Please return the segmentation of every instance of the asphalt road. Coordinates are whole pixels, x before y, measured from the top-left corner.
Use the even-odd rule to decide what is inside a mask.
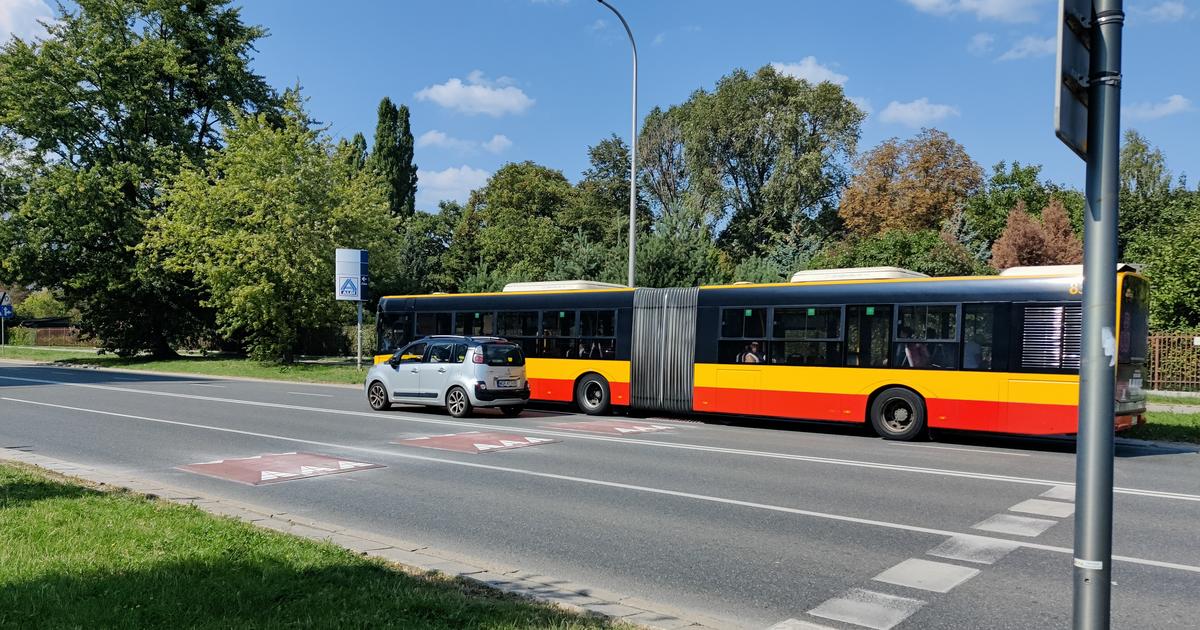
[[[750,627],[765,628],[792,618],[839,628],[886,627],[900,610],[912,612],[897,628],[1025,628],[1070,625],[1072,520],[1070,500],[1075,460],[1070,442],[953,435],[929,443],[901,444],[882,441],[854,428],[745,422],[726,424],[655,418],[635,421],[669,428],[651,433],[598,434],[547,425],[593,420],[559,409],[531,410],[513,420],[488,411],[461,422],[440,412],[409,408],[373,413],[358,390],[311,385],[160,376],[0,363],[0,446],[27,448],[42,454],[404,539],[674,606]],[[1200,616],[1200,456],[1194,450],[1120,446],[1116,463],[1113,626],[1119,628],[1196,628]],[[179,470],[185,464],[301,450],[385,466],[375,469],[251,486]],[[558,441],[478,455],[395,444],[397,439],[489,430]]]

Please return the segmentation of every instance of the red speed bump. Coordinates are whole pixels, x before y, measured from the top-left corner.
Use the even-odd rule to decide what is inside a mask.
[[[602,421],[568,422],[548,424],[544,426],[577,431],[623,435],[656,432],[674,429],[674,426],[649,423],[642,423],[614,420],[606,420]]]
[[[245,458],[226,459],[181,466],[177,469],[204,475],[252,485],[258,485],[382,467],[382,465],[342,459],[324,455],[300,452],[268,454]]]
[[[466,432],[464,433],[427,436],[396,440],[391,443],[403,445],[476,454],[494,451],[513,449],[559,442],[553,439],[493,432]]]

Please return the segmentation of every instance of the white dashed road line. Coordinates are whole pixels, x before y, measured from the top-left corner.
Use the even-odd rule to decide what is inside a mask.
[[[1057,523],[1057,521],[1045,519],[1032,518],[1006,514],[997,514],[972,526],[973,529],[1005,534],[1029,537],[1036,537]]]
[[[1040,496],[1049,499],[1054,499],[1074,502],[1075,496],[1075,487],[1070,485],[1058,485],[1040,494]]]
[[[888,630],[900,623],[916,612],[925,602],[920,600],[855,588],[839,597],[828,600],[807,613],[808,614],[837,621],[840,621],[878,630]]]
[[[1032,456],[1027,453],[1019,453],[1007,451],[1003,451],[944,446],[917,444],[904,442],[890,441],[886,443],[893,446],[900,446],[912,448],[921,448],[958,451],[979,453],[991,455],[1026,457]]]
[[[1039,499],[1029,499],[1009,507],[1010,511],[1060,518],[1071,516],[1074,512],[1074,505],[1071,503],[1066,503],[1058,501],[1051,501]]]
[[[933,556],[987,565],[993,564],[1018,548],[1018,544],[993,538],[969,535],[951,537],[927,553]]]
[[[192,383],[192,385],[201,387],[216,388],[225,388],[225,385],[214,384],[198,383]]]
[[[288,394],[295,395],[317,397],[334,397],[329,394],[325,394],[305,392],[299,392],[289,391]]]
[[[931,561],[918,558],[910,558],[894,566],[875,576],[873,580],[896,585],[941,593],[946,593],[957,586],[979,574],[981,570],[947,563]]]

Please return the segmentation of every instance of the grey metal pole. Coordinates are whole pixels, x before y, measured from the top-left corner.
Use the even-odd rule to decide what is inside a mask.
[[[636,43],[628,24],[619,11],[605,0],[596,0],[615,14],[622,24],[627,34],[632,47],[633,60],[632,87],[631,159],[630,176],[629,231],[628,282],[628,286],[633,287],[635,283],[636,237],[636,214],[637,184],[636,180],[637,144],[637,90],[638,86],[637,73],[637,52]]]
[[[362,367],[362,322],[363,312],[362,301],[357,301],[357,340],[356,363],[357,369],[361,371]]]
[[[1084,301],[1079,417],[1076,465],[1076,518],[1075,522],[1073,623],[1076,629],[1106,629],[1110,627],[1114,428],[1114,385],[1117,348],[1115,333],[1119,168],[1119,131],[1121,68],[1122,0],[1093,0],[1094,14],[1091,29],[1086,190],[1087,206],[1084,219]]]

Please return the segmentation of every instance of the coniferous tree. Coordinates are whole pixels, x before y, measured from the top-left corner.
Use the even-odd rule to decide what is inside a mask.
[[[374,168],[384,178],[387,188],[389,208],[394,217],[410,217],[415,210],[415,195],[417,183],[417,169],[413,162],[413,152],[414,142],[411,130],[409,110],[405,105],[396,106],[388,97],[383,97],[378,109],[378,119],[370,161]]]

